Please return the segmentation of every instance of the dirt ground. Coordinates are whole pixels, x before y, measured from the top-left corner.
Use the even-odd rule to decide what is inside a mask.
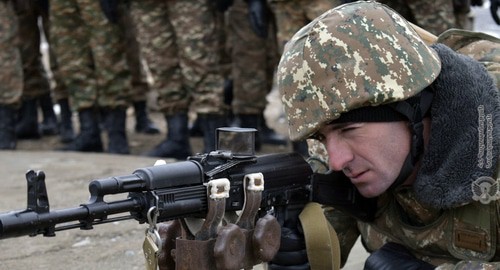
[[[29,169],[45,171],[47,189],[51,210],[77,207],[88,200],[88,184],[94,179],[131,174],[135,169],[153,165],[157,158],[145,157],[141,155],[162,141],[165,135],[165,123],[162,114],[153,112],[150,117],[162,130],[162,134],[152,135],[138,134],[133,131],[133,111],[130,110],[127,124],[131,155],[112,155],[104,153],[80,153],[53,151],[62,146],[58,136],[45,136],[38,140],[19,140],[16,151],[0,151],[0,168],[3,176],[0,192],[0,213],[26,208],[26,185],[25,174]],[[142,250],[142,244],[147,226],[132,220],[128,220],[94,226],[94,230],[82,230],[76,229],[57,232],[55,237],[45,237],[41,236],[12,238],[0,240],[0,269],[76,269],[88,270],[99,269],[144,269],[145,265]],[[286,132],[283,121],[280,117],[280,107],[271,104],[265,114],[272,127],[282,133]],[[344,269],[361,269],[365,252],[359,251]],[[291,146],[280,146],[264,145],[258,154],[291,151]],[[202,148],[202,138],[191,138],[193,152],[200,152]],[[126,197],[114,195],[105,198],[111,200]],[[103,133],[103,141],[107,140]],[[167,160],[168,163],[176,160]]]

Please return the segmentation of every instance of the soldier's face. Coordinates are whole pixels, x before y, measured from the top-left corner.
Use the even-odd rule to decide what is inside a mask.
[[[374,197],[379,195],[386,191],[396,179],[409,152],[411,142],[409,129],[406,122],[401,121],[399,122],[353,123],[330,124],[324,127],[319,131],[319,136],[321,141],[326,147],[329,157],[329,165],[332,170],[343,171],[364,197]]]

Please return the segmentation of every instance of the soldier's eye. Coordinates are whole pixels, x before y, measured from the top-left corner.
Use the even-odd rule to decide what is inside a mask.
[[[341,132],[345,133],[346,132],[352,131],[356,129],[356,127],[348,127],[341,129]]]
[[[359,123],[351,123],[351,124],[344,126],[341,128],[340,127],[340,132],[345,133],[353,131],[361,127],[363,125]]]
[[[312,139],[317,140],[321,142],[324,142],[325,138],[326,137],[322,134],[320,133],[316,133],[312,135],[311,138]]]

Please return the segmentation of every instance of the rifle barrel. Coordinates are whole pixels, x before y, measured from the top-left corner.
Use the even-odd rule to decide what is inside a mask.
[[[78,221],[81,229],[91,229],[96,220],[104,220],[110,215],[133,211],[141,208],[141,202],[133,198],[128,199],[106,203],[107,202],[89,204],[78,207],[55,210],[45,213],[38,213],[29,209],[21,211],[11,212],[0,214],[0,239],[4,239],[26,235],[34,236],[38,234],[44,234],[44,236],[54,236],[55,225],[64,223]]]

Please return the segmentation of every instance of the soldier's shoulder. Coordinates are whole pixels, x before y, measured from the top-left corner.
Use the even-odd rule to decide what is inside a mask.
[[[481,32],[477,32],[459,29],[449,29],[438,36],[437,43],[441,43],[446,45],[452,49],[456,51],[470,56],[478,60],[478,55],[482,55],[486,52],[490,52],[492,51],[499,52],[500,50],[500,39],[494,36]],[[500,54],[497,53],[496,56],[500,58]]]
[[[498,87],[500,87],[500,39],[491,35],[481,32],[477,32],[458,29],[451,29],[444,32],[438,37],[437,42],[444,44],[457,52],[470,57],[482,63],[493,78]]]

